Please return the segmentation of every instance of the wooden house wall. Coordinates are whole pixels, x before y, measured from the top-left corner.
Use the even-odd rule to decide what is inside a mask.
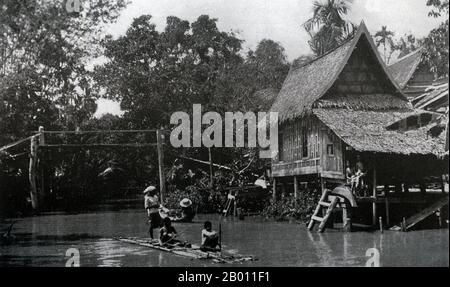
[[[323,173],[333,177],[342,177],[343,172],[342,147],[341,140],[321,122],[316,117],[309,117],[286,123],[280,127],[279,142],[279,153],[272,165],[272,173],[274,177],[299,175],[305,175]],[[307,150],[304,149],[305,138],[306,136]],[[334,152],[331,154],[327,153],[327,148]]]
[[[341,73],[331,89],[324,98],[327,99],[332,99],[337,95],[366,95],[391,94],[392,90],[392,87],[388,87],[387,83],[388,81],[381,69],[374,56],[368,52],[368,48],[361,43],[361,46],[357,48],[349,59]]]
[[[322,142],[321,160],[322,170],[322,177],[329,178],[344,178],[344,145],[341,139],[330,129],[324,126],[320,131]],[[331,154],[330,150],[334,151]]]

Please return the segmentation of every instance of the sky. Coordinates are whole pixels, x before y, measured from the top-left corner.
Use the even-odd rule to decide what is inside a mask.
[[[266,38],[279,42],[285,49],[286,55],[290,61],[302,55],[311,53],[307,41],[309,37],[301,26],[312,14],[312,6],[313,0],[132,0],[127,8],[122,12],[117,22],[107,27],[106,32],[116,37],[124,34],[134,19],[144,14],[150,14],[158,30],[163,31],[168,16],[175,16],[192,22],[196,20],[198,16],[205,14],[218,19],[217,24],[220,30],[238,32],[239,38],[244,39],[244,49],[254,49],[259,41]],[[425,6],[426,0],[354,0],[347,18],[356,24],[363,20],[371,33],[375,33],[382,25],[387,26],[388,30],[394,31],[396,36],[401,36],[407,33],[412,33],[418,37],[425,36],[443,20],[428,17],[429,7]],[[98,104],[97,117],[107,112],[120,115],[120,108],[118,104],[102,99]]]

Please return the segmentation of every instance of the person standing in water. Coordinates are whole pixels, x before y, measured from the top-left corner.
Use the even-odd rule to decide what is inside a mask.
[[[147,212],[148,217],[150,225],[149,229],[149,233],[150,237],[152,240],[154,239],[153,234],[153,229],[162,227],[162,221],[159,213],[159,209],[162,207],[159,202],[158,196],[156,194],[156,187],[154,186],[148,186],[144,191],[144,205]]]

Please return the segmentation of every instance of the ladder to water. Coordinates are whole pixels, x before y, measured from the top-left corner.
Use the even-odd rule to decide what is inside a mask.
[[[234,196],[230,196],[228,197],[223,210],[222,212],[224,217],[226,217],[230,214],[232,214],[235,208],[236,201]]]
[[[326,224],[328,220],[339,201],[339,199],[337,196],[329,195],[330,191],[326,190],[322,195],[312,216],[307,229],[311,230],[313,229],[316,222],[320,222],[318,230],[319,232],[323,232],[325,230]],[[323,217],[319,216],[319,215],[324,213]],[[325,212],[323,212],[323,211],[326,207]]]

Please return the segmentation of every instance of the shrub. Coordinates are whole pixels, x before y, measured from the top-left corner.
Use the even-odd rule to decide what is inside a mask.
[[[315,190],[311,190],[307,189],[299,193],[297,200],[293,196],[289,196],[277,201],[278,202],[272,202],[263,210],[262,215],[280,220],[285,220],[289,218],[294,218],[305,222],[309,220],[315,208],[320,197],[320,193]]]
[[[188,198],[193,202],[194,208],[196,208],[198,213],[210,213],[219,212],[222,206],[224,198],[218,191],[206,189],[201,189],[192,185],[187,187],[183,190],[177,189],[173,189],[168,192],[164,201],[164,207],[171,209],[178,209],[180,201],[184,198]]]

